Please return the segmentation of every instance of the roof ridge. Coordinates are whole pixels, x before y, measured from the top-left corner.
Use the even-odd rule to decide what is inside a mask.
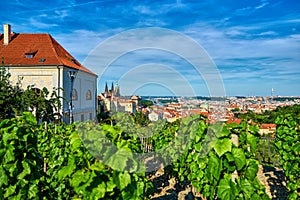
[[[59,61],[63,64],[69,67],[74,68],[78,70],[84,71],[90,74],[92,74],[97,76],[96,74],[84,66],[74,57],[61,45],[50,35],[52,42],[53,47],[54,45],[56,55],[59,57]],[[64,54],[65,58],[66,56],[68,60],[77,66],[77,68],[71,65],[66,65],[61,59],[61,55],[58,53]],[[57,52],[57,50],[61,51],[62,52]],[[73,60],[75,61],[77,62],[73,62]],[[54,41],[55,45],[53,43]],[[56,45],[58,46],[55,46]]]
[[[56,42],[54,38],[49,34],[47,34],[48,37],[47,38],[49,41],[51,45],[53,51],[57,60],[58,60],[59,64],[63,65],[63,63],[60,58],[53,43],[53,40]]]
[[[68,67],[68,68],[80,70],[93,75],[98,76],[90,70],[84,66],[73,56],[61,45],[48,33],[19,33],[14,35],[12,39],[9,43],[9,45],[0,45],[0,54],[8,59],[7,63],[10,65],[60,65]],[[26,58],[26,53],[33,53],[36,47],[38,50],[35,56],[30,59]],[[0,37],[0,43],[3,42],[3,37]]]

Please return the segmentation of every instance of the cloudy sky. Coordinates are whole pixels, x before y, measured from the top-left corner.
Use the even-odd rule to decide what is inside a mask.
[[[192,90],[197,95],[216,95],[224,93],[229,96],[240,95],[249,96],[258,95],[269,96],[273,87],[275,95],[300,96],[300,4],[298,0],[228,0],[224,1],[210,0],[177,1],[173,0],[147,1],[116,1],[91,1],[57,0],[49,1],[23,0],[17,1],[11,0],[0,3],[0,22],[12,24],[12,31],[19,33],[49,33],[78,60],[99,75],[99,90],[101,91],[105,83],[118,82],[122,94],[136,93],[142,95],[189,95],[188,91]],[[111,59],[110,62],[105,63],[94,58],[100,56]]]

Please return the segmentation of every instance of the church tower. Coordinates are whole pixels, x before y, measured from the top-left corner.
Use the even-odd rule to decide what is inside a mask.
[[[117,81],[116,83],[115,96],[118,97],[120,97],[120,88]]]
[[[113,82],[112,81],[111,91],[111,95],[114,96],[115,96],[115,91]]]
[[[107,96],[109,95],[109,92],[107,83],[106,81],[105,90],[105,94],[104,92],[105,96]]]

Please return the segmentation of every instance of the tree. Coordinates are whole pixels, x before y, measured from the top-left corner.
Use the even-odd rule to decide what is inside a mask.
[[[28,86],[25,90],[20,87],[21,80],[16,85],[12,85],[10,79],[11,75],[7,69],[4,64],[4,58],[2,58],[2,64],[0,68],[0,119],[11,118],[20,114],[23,112],[28,111],[34,112],[37,121],[41,120],[44,121],[53,121],[56,113],[60,109],[61,105],[60,97],[57,94],[55,89],[51,95],[46,87],[41,90],[36,88],[32,85]]]
[[[141,103],[142,107],[147,108],[145,107],[149,107],[153,105],[153,102],[149,100],[142,100]]]
[[[235,108],[231,111],[234,112],[239,112],[241,110],[238,108],[239,107]]]
[[[135,123],[142,126],[147,126],[149,124],[149,120],[148,115],[143,113],[143,112],[138,111],[138,112],[135,113]]]
[[[47,88],[45,88],[45,87],[41,90],[37,88],[34,88],[34,84],[27,87],[27,88],[22,94],[22,103],[23,107],[24,107],[35,113],[36,120],[39,121],[40,119],[43,121],[51,121],[55,120],[55,116],[58,112],[61,107],[60,97],[57,94],[55,90],[53,91],[51,95]]]
[[[286,106],[282,107],[278,106],[275,110],[267,110],[262,113],[263,114],[254,113],[253,111],[249,111],[246,113],[240,114],[239,117],[246,120],[247,121],[251,119],[253,121],[260,124],[265,123],[275,123],[276,118],[282,115],[290,114],[294,117],[295,117],[299,116],[300,112],[300,105],[296,104],[291,106]]]
[[[2,58],[2,64],[0,68],[0,119],[10,118],[14,116],[17,112],[21,110],[21,106],[19,103],[22,92],[22,90],[19,86],[19,84],[15,84],[17,85],[15,86],[12,85],[9,79],[10,79],[11,75],[5,67],[4,64],[4,58]]]

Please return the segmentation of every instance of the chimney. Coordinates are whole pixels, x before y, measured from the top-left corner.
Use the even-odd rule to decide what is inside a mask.
[[[11,25],[9,24],[5,24],[3,25],[4,35],[4,45],[8,45],[11,39]]]

